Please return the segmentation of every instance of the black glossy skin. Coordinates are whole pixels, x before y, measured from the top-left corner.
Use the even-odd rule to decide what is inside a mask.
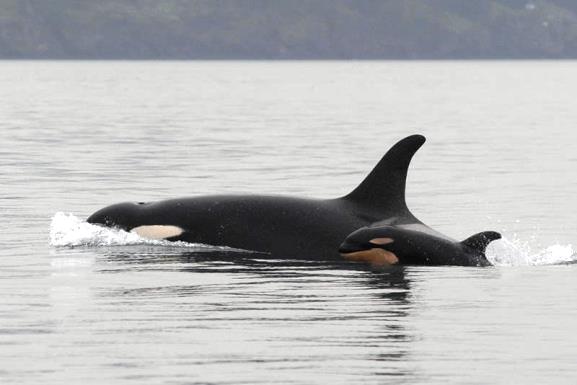
[[[326,200],[254,195],[241,196],[233,195],[192,197],[140,204],[136,203],[120,203],[101,209],[88,218],[88,222],[130,230],[136,227],[148,225],[168,225],[181,227],[185,232],[179,236],[169,239],[220,246],[225,246],[267,253],[275,258],[310,259],[328,260],[341,258],[338,252],[338,246],[347,235],[359,228],[384,219],[394,224],[419,222],[408,210],[405,201],[405,188],[407,172],[412,157],[425,141],[422,135],[413,135],[401,140],[390,149],[358,187],[344,197]]]
[[[350,234],[340,246],[339,251],[343,254],[376,248],[381,248],[395,254],[399,260],[399,264],[408,265],[424,265],[491,266],[484,253],[486,245],[493,240],[501,238],[500,234],[493,232],[487,232],[476,235],[478,242],[472,242],[468,244],[437,236],[424,232],[405,229],[393,226],[371,227],[362,228]],[[371,239],[390,238],[394,242],[383,245],[372,244]]]
[[[182,227],[186,232],[173,240],[230,247],[269,253],[273,256],[298,259],[341,259],[338,250],[338,246],[346,236],[355,230],[378,220],[385,214],[357,203],[341,199],[327,200],[317,200],[270,196],[236,196],[208,196],[177,199],[148,203],[122,203],[110,206],[98,211],[88,218],[88,223],[98,223],[113,227],[118,227],[128,231],[135,227],[146,225],[168,224]]]

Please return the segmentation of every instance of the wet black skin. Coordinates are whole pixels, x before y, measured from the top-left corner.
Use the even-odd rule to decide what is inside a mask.
[[[340,246],[339,251],[344,254],[379,248],[392,252],[399,260],[398,264],[409,265],[424,265],[491,266],[485,255],[485,248],[491,241],[502,238],[499,233],[490,231],[477,234],[462,242],[458,242],[438,235],[425,232],[406,229],[394,226],[364,227],[350,234]],[[370,241],[385,238],[391,239],[392,243],[378,244],[378,241]]]
[[[383,213],[343,199],[327,200],[318,200],[271,196],[231,196],[210,196],[177,199],[147,203],[122,203],[110,206],[98,211],[88,218],[88,223],[96,223],[119,228],[129,231],[137,226],[166,224],[180,227],[186,231],[182,234],[169,240],[230,247],[267,253],[274,257],[300,259],[339,260],[338,246],[347,235],[356,229],[377,221]]]
[[[237,248],[266,253],[275,258],[341,260],[337,247],[347,235],[359,228],[385,218],[399,224],[419,222],[405,206],[405,185],[408,167],[413,156],[426,140],[422,135],[414,135],[401,140],[390,149],[358,187],[349,194],[341,198],[324,200],[273,196],[251,195],[200,196],[147,203],[121,203],[106,207],[96,212],[88,218],[88,222],[127,230],[146,225],[166,225],[177,226],[185,230],[182,235],[169,239]]]

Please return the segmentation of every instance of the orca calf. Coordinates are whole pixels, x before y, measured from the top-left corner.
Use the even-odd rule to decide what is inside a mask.
[[[418,220],[408,209],[405,200],[405,187],[408,168],[412,157],[425,141],[422,135],[414,135],[401,140],[389,150],[359,186],[346,196],[327,200],[261,195],[223,195],[192,197],[153,202],[125,202],[106,207],[96,212],[88,218],[88,222],[131,231],[148,238],[206,244],[260,252],[274,258],[321,260],[343,260],[338,247],[348,235],[358,229],[379,223],[398,228],[410,228],[421,233],[438,234]],[[412,259],[407,259],[410,263],[424,264],[426,260],[418,261],[419,254]],[[406,253],[400,253],[400,258],[405,259]]]
[[[383,267],[396,264],[411,265],[447,265],[470,266],[491,266],[485,255],[485,250],[490,242],[501,238],[500,234],[492,231],[484,232],[474,235],[461,242],[453,240],[440,234],[436,234],[426,231],[412,230],[401,225],[397,226],[383,225],[375,227],[364,227],[350,234],[341,245],[339,250],[345,259],[369,263],[375,267]]]

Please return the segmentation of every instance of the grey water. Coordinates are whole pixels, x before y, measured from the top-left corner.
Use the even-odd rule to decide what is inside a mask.
[[[382,384],[575,383],[577,376],[577,255],[577,183],[575,145],[577,138],[577,62],[473,62],[0,62],[0,358],[1,384],[160,384]],[[108,204],[128,200],[144,201],[217,193],[264,193],[326,198],[342,196],[354,188],[395,141],[413,133],[423,133],[429,140],[414,158],[407,185],[407,203],[415,215],[431,227],[460,240],[482,230],[498,230],[505,236],[487,251],[494,268],[412,267],[377,272],[361,266],[229,258],[212,248],[135,242],[120,234],[102,234],[82,221],[92,212]]]

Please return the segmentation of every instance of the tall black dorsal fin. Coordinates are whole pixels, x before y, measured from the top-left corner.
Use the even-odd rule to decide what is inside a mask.
[[[464,245],[484,253],[486,248],[492,241],[496,240],[501,239],[501,234],[497,232],[491,231],[485,231],[487,232],[482,232],[474,235],[468,238],[461,242]]]
[[[421,135],[413,135],[403,139],[394,145],[383,157],[369,174],[357,188],[343,198],[366,206],[378,210],[401,215],[410,215],[405,199],[405,188],[408,169],[411,159],[416,152],[424,143],[426,139]]]

